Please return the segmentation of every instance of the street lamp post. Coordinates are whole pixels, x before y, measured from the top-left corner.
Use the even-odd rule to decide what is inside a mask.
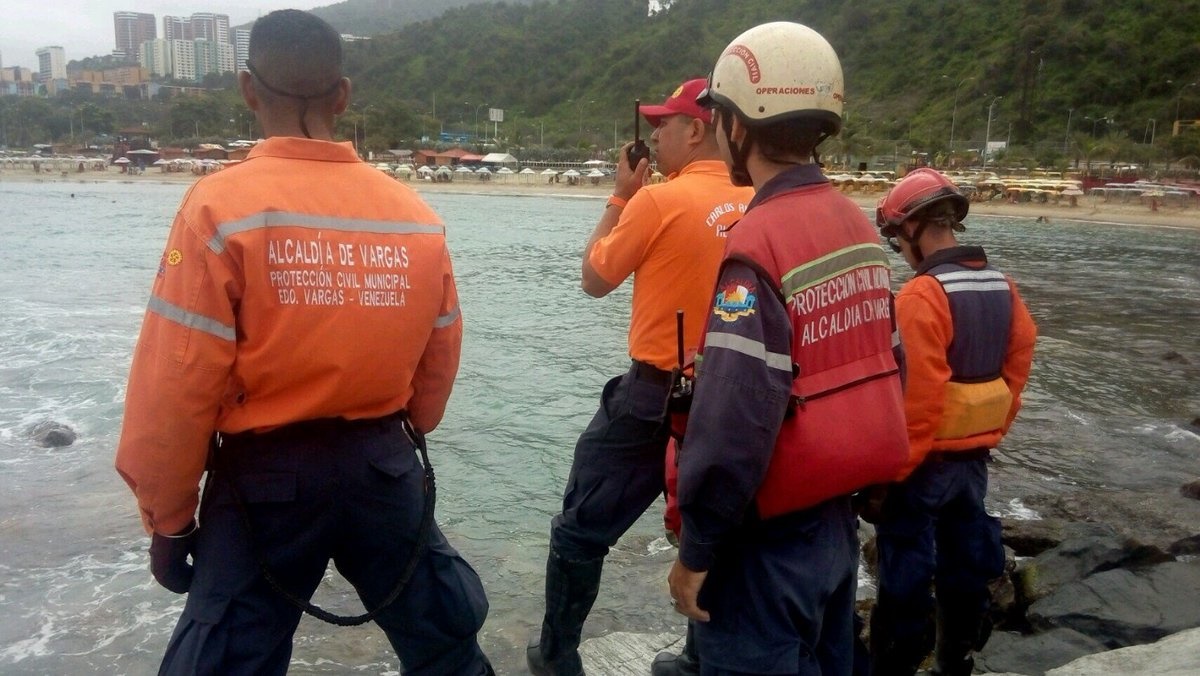
[[[1073,108],[1069,108],[1067,124],[1066,125],[1066,131],[1064,139],[1064,148],[1063,152],[1064,156],[1068,154],[1069,150],[1069,144],[1071,123],[1071,119],[1073,111]]]
[[[478,142],[479,132],[478,116],[481,108],[487,106],[487,103],[476,105],[475,110],[475,127],[474,131],[475,135],[475,141]]]
[[[1188,88],[1197,86],[1200,82],[1200,80],[1183,85],[1178,92],[1176,98],[1175,116],[1174,118],[1176,130],[1177,130],[1180,118],[1180,109],[1181,99],[1183,95]]]
[[[578,129],[579,133],[582,133],[582,116],[583,110],[586,105],[591,104],[595,102],[593,99],[588,101],[580,101],[578,108]]]
[[[952,155],[954,147],[957,105],[961,86],[966,82],[975,78],[971,77],[965,77],[956,84],[955,91],[954,102],[952,112],[952,116],[950,132],[949,146],[949,150]]]
[[[984,156],[983,168],[986,170],[990,156],[990,128],[991,130],[993,108],[998,100],[1003,98],[1001,96],[997,96],[992,99],[990,106],[989,104],[987,123],[985,135]]]

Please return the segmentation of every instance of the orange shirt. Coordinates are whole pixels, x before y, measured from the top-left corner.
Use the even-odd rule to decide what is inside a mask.
[[[684,346],[689,355],[694,354],[707,321],[725,241],[725,230],[741,217],[754,194],[753,188],[732,186],[725,163],[715,160],[693,162],[662,184],[644,186],[629,200],[612,232],[594,244],[588,260],[595,271],[610,284],[618,285],[630,275],[634,276],[631,319],[628,340],[630,357],[665,370],[677,367],[676,310],[684,310]]]
[[[274,136],[253,149],[245,162],[199,180],[187,194],[174,220],[153,288],[132,364],[116,467],[136,494],[146,528],[169,534],[186,526],[193,516],[212,432],[236,433],[322,418],[374,418],[407,408],[414,425],[426,433],[440,422],[457,371],[462,328],[455,285],[441,220],[413,191],[359,160],[350,144]]]

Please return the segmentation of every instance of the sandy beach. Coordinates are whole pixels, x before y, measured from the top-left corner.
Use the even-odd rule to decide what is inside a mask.
[[[1165,227],[1200,229],[1200,199],[1187,206],[1159,204],[1157,210],[1136,200],[1123,202],[1092,196],[1079,198],[1077,206],[1072,207],[1065,203],[1014,203],[998,200],[971,203],[971,213],[975,215],[991,215],[1004,217],[1045,218],[1048,223],[1059,221],[1079,221]],[[542,176],[524,177],[516,175],[484,181],[471,176],[447,183],[413,180],[404,182],[421,193],[444,192],[452,193],[533,196],[551,196],[601,200],[612,192],[612,179],[594,185],[587,181],[573,185],[565,183],[549,183]],[[126,174],[111,166],[107,171],[35,174],[27,169],[0,169],[0,182],[45,182],[78,183],[106,182],[143,183],[189,183],[201,177],[185,172],[165,173],[152,169],[140,174]],[[846,193],[859,206],[872,210],[884,192],[855,192]]]

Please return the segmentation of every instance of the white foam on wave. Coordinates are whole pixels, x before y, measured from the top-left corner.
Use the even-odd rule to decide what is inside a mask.
[[[35,636],[14,642],[0,651],[0,661],[10,661],[17,664],[27,658],[50,655],[49,642],[55,635],[53,620],[47,620],[41,626]]]
[[[1042,518],[1038,512],[1024,505],[1019,498],[1013,498],[1002,506],[1000,510],[994,513],[988,512],[993,516],[999,518],[1005,518],[1015,520],[1039,520]]]

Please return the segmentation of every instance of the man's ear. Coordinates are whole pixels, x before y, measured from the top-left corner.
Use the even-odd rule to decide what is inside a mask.
[[[260,105],[252,80],[252,75],[247,71],[240,71],[237,76],[238,87],[243,100],[251,110],[257,112]]]
[[[336,116],[343,114],[350,103],[351,97],[352,85],[350,79],[342,76],[335,94],[336,97],[333,106],[333,114]]]
[[[737,115],[731,115],[730,139],[740,146],[745,140],[748,130]]]

